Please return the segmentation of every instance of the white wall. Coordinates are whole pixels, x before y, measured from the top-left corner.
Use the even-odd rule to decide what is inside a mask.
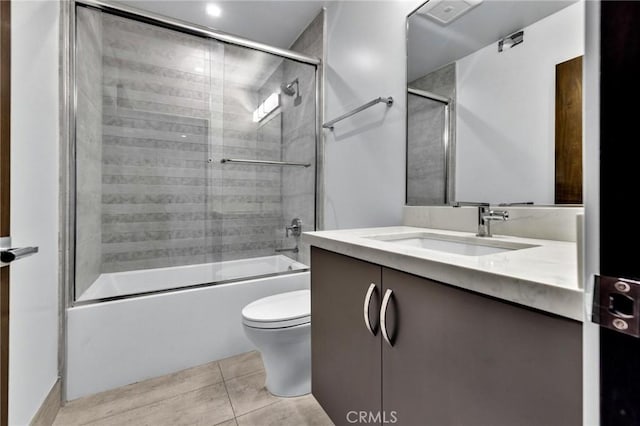
[[[12,6],[12,54],[11,231],[14,246],[38,245],[41,253],[14,263],[11,267],[10,334],[9,419],[10,425],[25,425],[30,422],[58,377],[58,179],[58,38],[59,6],[57,2],[13,1]]]
[[[326,191],[325,222],[328,229],[396,223],[404,203],[405,97],[405,16],[422,2],[360,2],[330,3],[327,7],[327,44],[325,102],[325,120],[331,119],[349,109],[377,96],[393,96],[397,103],[388,111],[384,125],[375,127],[371,124],[381,117],[382,106],[376,106],[367,112],[338,124],[334,133],[326,132],[325,177]],[[599,32],[599,2],[587,2],[588,11],[586,28],[580,29],[580,35],[587,34],[587,54],[595,59],[585,61],[584,101],[589,102],[584,121],[585,129],[585,232],[587,285],[592,282],[592,274],[598,272],[598,205],[599,201],[598,174],[598,62],[598,37],[592,37],[594,32]],[[599,412],[598,343],[598,327],[585,321],[584,346],[584,425],[598,425]],[[525,44],[513,50],[514,54],[533,40],[531,32],[525,32]],[[483,197],[473,193],[464,195],[475,200]],[[576,13],[577,5],[566,11]],[[560,43],[563,37],[559,36],[552,42]],[[552,105],[550,112],[552,121],[555,109]],[[587,286],[586,293],[592,292],[591,286]]]
[[[585,141],[583,155],[585,220],[584,224],[585,252],[583,274],[585,278],[585,320],[583,324],[583,425],[588,426],[598,426],[600,417],[599,334],[599,326],[589,321],[593,296],[594,274],[600,273],[600,259],[599,255],[600,239],[599,211],[600,207],[599,167],[600,139],[600,2],[587,0],[586,5],[585,58],[583,71],[584,81],[584,96],[585,114],[583,122],[583,132]]]
[[[456,196],[458,200],[501,202],[533,201],[537,204],[553,204],[555,189],[555,65],[583,54],[584,50],[584,2],[578,2],[524,29],[524,43],[499,53],[494,43],[458,61],[457,72]]]
[[[405,197],[405,127],[406,99],[405,74],[406,66],[405,25],[406,15],[417,6],[419,2],[390,2],[351,1],[347,2],[329,2],[327,9],[327,34],[325,72],[325,121],[332,119],[374,98],[392,96],[396,102],[389,108],[381,104],[336,124],[334,133],[325,129],[325,229],[332,229],[400,224]]]

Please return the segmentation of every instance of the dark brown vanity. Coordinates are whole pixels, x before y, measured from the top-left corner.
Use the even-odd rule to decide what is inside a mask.
[[[312,393],[336,425],[347,425],[365,419],[367,424],[494,426],[565,426],[582,424],[582,324],[577,321],[501,300],[312,246],[311,253],[312,275]],[[368,322],[365,317],[367,294],[371,294],[368,305]],[[385,316],[383,299],[389,293]],[[390,343],[383,337],[384,324]]]

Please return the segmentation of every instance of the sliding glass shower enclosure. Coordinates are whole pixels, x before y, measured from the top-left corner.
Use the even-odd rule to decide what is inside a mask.
[[[235,43],[235,38],[142,17],[118,10],[75,3],[74,100],[75,136],[73,162],[75,190],[75,300],[89,301],[102,297],[95,286],[108,286],[117,273],[207,264],[217,271],[200,279],[202,285],[249,276],[289,272],[305,268],[306,257],[294,225],[300,222],[302,232],[316,229],[316,161],[318,130],[317,108],[318,60],[250,43]],[[276,265],[275,270],[245,268],[234,260],[263,259]],[[119,288],[118,295],[130,296],[141,292]],[[188,285],[177,281],[175,287]]]

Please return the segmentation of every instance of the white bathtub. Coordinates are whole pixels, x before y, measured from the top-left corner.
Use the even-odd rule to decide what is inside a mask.
[[[77,300],[83,304],[88,301],[120,298],[127,295],[141,295],[149,293],[201,285],[211,283],[239,280],[245,277],[253,277],[274,275],[308,269],[306,265],[295,261],[283,255],[261,257],[221,262],[161,268],[101,274],[98,278]]]
[[[138,271],[104,274],[89,288],[82,298],[83,304],[92,299],[108,299],[134,293],[147,295],[75,306],[67,310],[67,354],[66,391],[68,400],[110,389],[252,350],[253,346],[244,335],[241,319],[241,309],[250,302],[259,298],[283,292],[310,288],[309,271],[293,272],[307,267],[282,256],[271,256],[247,260]],[[237,281],[241,275],[265,275],[261,278]],[[222,284],[195,287],[202,283],[226,281]],[[168,290],[176,287],[184,287],[177,290]],[[148,294],[153,290],[161,293]]]

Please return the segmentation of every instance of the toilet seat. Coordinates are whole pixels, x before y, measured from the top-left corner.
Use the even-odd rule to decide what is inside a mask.
[[[254,328],[267,329],[287,328],[304,324],[310,323],[311,318],[310,293],[309,289],[283,293],[259,299],[245,306],[242,311],[243,322],[246,326]]]

